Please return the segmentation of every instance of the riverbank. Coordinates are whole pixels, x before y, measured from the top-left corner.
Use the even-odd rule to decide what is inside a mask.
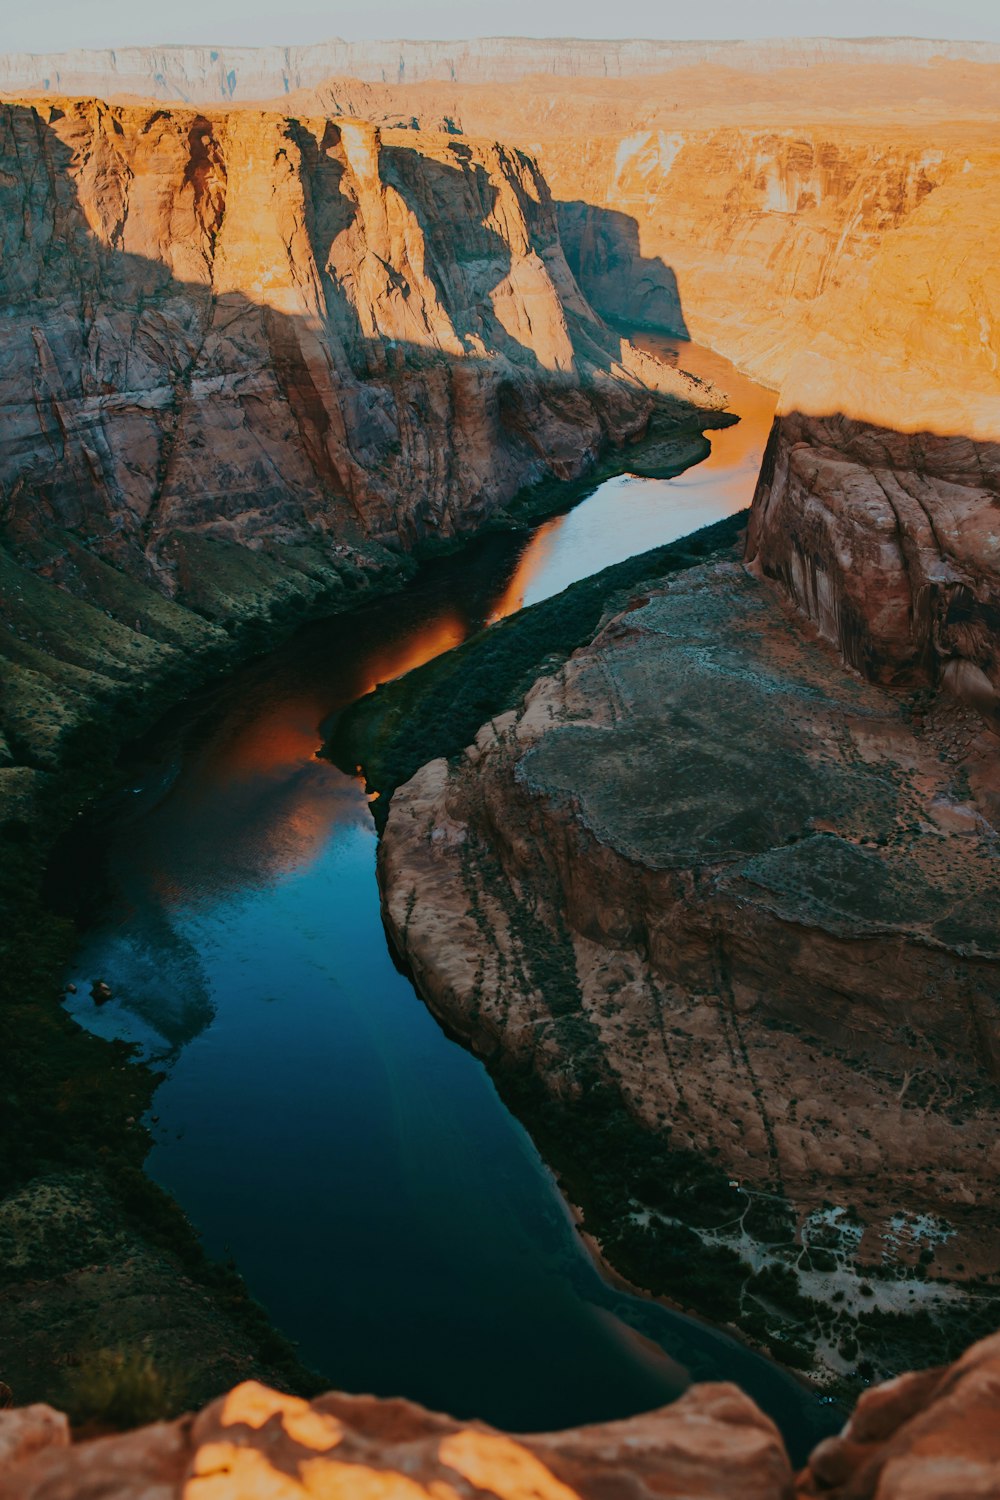
[[[78,668],[71,671],[63,718],[32,745],[14,744],[23,761],[0,768],[3,857],[0,893],[5,915],[0,956],[6,998],[0,1014],[6,1082],[0,1166],[0,1329],[5,1379],[20,1400],[57,1399],[82,1421],[97,1415],[118,1386],[130,1387],[137,1419],[151,1415],[150,1401],[172,1411],[197,1402],[247,1373],[304,1391],[317,1383],[252,1302],[234,1268],[208,1260],[187,1218],[142,1170],[152,1140],[143,1120],[160,1078],[123,1043],[105,1041],[81,1029],[60,1004],[61,981],[76,939],[72,923],[53,915],[41,893],[46,866],[60,837],[81,811],[124,785],[118,750],[154,725],[174,703],[225,678],[235,667],[289,637],[305,620],[353,611],[399,590],[413,576],[417,560],[372,547],[352,547],[334,568],[296,554],[289,567],[274,557],[213,546],[214,596],[201,616],[185,611],[75,551],[73,566],[88,570],[88,603],[38,580],[8,557],[12,594],[29,599],[25,618],[38,629],[36,649],[55,649],[68,639],[91,641],[122,667],[120,678],[96,678],[92,693]],[[641,473],[675,473],[702,458],[708,444],[698,431],[654,431],[649,442],[605,457],[600,470],[582,482],[521,496],[516,511],[495,517],[490,528],[524,530],[530,517],[563,510],[624,462]],[[49,725],[42,703],[24,704],[24,721]],[[120,1380],[99,1368],[108,1349],[123,1366]],[[143,649],[135,665],[124,649],[137,635]],[[124,631],[115,619],[133,616],[145,629]],[[132,1352],[151,1343],[156,1347],[132,1368]]]

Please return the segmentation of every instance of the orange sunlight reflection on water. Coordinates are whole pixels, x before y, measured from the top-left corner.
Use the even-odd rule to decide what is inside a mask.
[[[262,692],[242,697],[199,751],[183,779],[147,821],[143,834],[158,844],[159,857],[146,864],[161,901],[173,905],[203,889],[199,874],[213,868],[215,882],[254,884],[312,864],[336,829],[369,819],[362,777],[347,776],[317,756],[323,740],[321,725],[331,711],[459,646],[474,630],[514,614],[529,602],[565,585],[569,550],[569,573],[579,577],[598,570],[608,560],[599,554],[605,521],[601,518],[593,537],[582,536],[572,511],[541,524],[529,537],[509,579],[497,579],[497,596],[474,619],[461,602],[445,598],[426,615],[398,622],[378,639],[361,636],[333,648],[344,665],[337,682],[277,675]],[[699,488],[710,488],[730,512],[748,504],[774,411],[776,395],[750,382],[710,351],[648,334],[634,338],[662,358],[716,384],[727,393],[740,423],[711,433],[711,456],[670,483],[677,504],[688,487],[689,529],[701,524]]]

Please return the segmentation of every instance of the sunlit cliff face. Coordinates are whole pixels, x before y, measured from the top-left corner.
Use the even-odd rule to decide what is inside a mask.
[[[1000,67],[939,58],[924,66],[902,57],[855,67],[836,63],[754,70],[708,65],[682,68],[661,79],[547,79],[543,88],[534,84],[365,86],[365,108],[429,121],[453,117],[466,130],[531,147],[553,192],[569,261],[592,305],[605,316],[662,327],[681,327],[783,393],[784,409],[825,416],[835,413],[907,433],[922,430],[992,442],[1000,436],[1000,167],[994,125]],[[360,99],[345,82],[332,80],[302,98],[334,111]]]

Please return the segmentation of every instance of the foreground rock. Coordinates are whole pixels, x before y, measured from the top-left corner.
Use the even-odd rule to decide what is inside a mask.
[[[995,1274],[997,1243],[992,1205],[1000,1118],[1000,871],[996,830],[972,790],[978,767],[995,763],[995,741],[976,716],[951,707],[914,720],[910,707],[844,673],[832,651],[802,638],[772,592],[734,563],[689,571],[608,624],[592,645],[533,688],[518,711],[490,722],[457,765],[434,761],[394,794],[380,857],[387,927],[433,1009],[484,1056],[540,1138],[612,1262],[641,1284],[739,1326],[778,1355],[850,1385],[860,1358],[886,1374],[927,1359],[955,1330],[989,1326],[997,1304],[924,1277],[927,1266],[958,1281]]]
[[[775,1427],[741,1391],[727,1384],[695,1386],[672,1406],[624,1421],[549,1434],[512,1437],[476,1423],[461,1424],[402,1400],[328,1394],[309,1403],[253,1383],[241,1384],[194,1417],[74,1444],[64,1416],[44,1405],[0,1413],[0,1493],[4,1500],[77,1500],[82,1495],[190,1500],[284,1500],[317,1495],[379,1500],[451,1500],[491,1495],[496,1500],[608,1500],[671,1496],[692,1500],[801,1500],[822,1495],[834,1500],[966,1500],[996,1495],[1000,1486],[1000,1336],[972,1348],[955,1366],[911,1375],[865,1394],[842,1436],[820,1445],[796,1483]]]

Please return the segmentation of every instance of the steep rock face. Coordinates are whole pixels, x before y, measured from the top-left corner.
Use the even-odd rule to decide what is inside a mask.
[[[849,663],[876,679],[943,685],[992,713],[1000,680],[1000,553],[996,537],[1000,419],[1000,155],[973,130],[958,140],[945,129],[934,142],[907,133],[811,127],[800,131],[640,131],[623,140],[598,140],[577,155],[552,142],[542,153],[557,193],[568,256],[589,296],[610,316],[635,316],[693,333],[782,391],[776,431],[755,504],[749,552],[839,647]]]
[[[797,426],[786,446],[807,441],[829,456],[833,417],[872,428],[862,446],[899,448],[892,435],[920,433],[989,445],[1000,437],[1000,282],[1000,156],[985,118],[998,88],[996,60],[987,52],[893,43],[667,49],[656,80],[643,77],[645,63],[621,48],[600,56],[578,43],[535,49],[546,83],[492,86],[531,45],[514,41],[473,46],[474,72],[450,58],[441,77],[371,66],[368,57],[330,54],[331,71],[353,71],[372,82],[328,81],[295,94],[298,107],[337,113],[362,108],[389,122],[471,130],[525,144],[537,157],[552,188],[569,263],[586,296],[602,314],[697,337],[784,393],[781,408]],[[865,661],[877,677],[891,676],[907,655],[931,683],[945,682],[987,702],[996,684],[995,559],[987,555],[972,585],[959,562],[957,582],[975,593],[977,646],[970,652],[923,649],[928,614],[925,569],[907,566],[908,612],[915,624],[886,641],[880,619],[865,620],[868,643],[859,656],[846,634],[839,641],[850,662]],[[985,471],[978,488],[992,506],[990,455],[959,440],[950,468],[938,452],[928,480],[919,452],[888,462],[904,491],[920,491],[931,528],[947,534],[956,518],[937,481],[965,486],[970,461]],[[761,523],[754,534],[763,567],[817,618],[815,605],[793,585],[786,533]],[[943,542],[930,574],[946,573],[979,541],[980,525],[961,521],[956,546]],[[844,509],[832,494],[825,529],[843,555],[853,544],[832,519]],[[823,565],[839,593],[833,609],[849,619],[853,601],[837,570]],[[135,63],[147,82],[166,87],[161,58]],[[824,418],[824,433],[807,439],[801,417]],[[288,75],[285,58],[280,90],[305,86],[305,74]],[[114,66],[94,57],[104,88],[114,85]],[[883,585],[870,578],[861,594],[878,597]],[[216,58],[198,86],[211,92]],[[261,81],[278,76],[261,56]],[[785,512],[802,497],[788,494]]]
[[[609,336],[581,298],[563,258],[548,193],[531,159],[501,147],[410,136],[385,141],[363,122],[304,122],[249,113],[214,118],[181,112],[113,109],[88,101],[4,111],[4,350],[0,470],[9,516],[38,528],[40,518],[101,537],[116,556],[140,546],[155,567],[163,535],[182,527],[248,541],[265,536],[292,543],[349,527],[403,542],[471,525],[525,483],[546,473],[572,478],[608,438],[622,440],[640,431],[651,409],[637,357]]]
[[[781,585],[851,665],[871,678],[904,685],[941,684],[995,721],[1000,693],[1000,445],[929,433],[904,434],[839,417],[810,417],[796,411],[780,416],[772,433],[754,500],[747,556]]]
[[[405,117],[433,117],[531,143],[553,189],[567,258],[585,294],[604,315],[692,336],[719,350],[783,394],[772,476],[761,490],[751,541],[754,556],[840,647],[848,661],[877,678],[943,683],[989,708],[996,693],[998,563],[990,519],[997,505],[995,444],[1000,437],[1000,159],[991,128],[981,123],[998,86],[995,66],[964,72],[958,63],[870,65],[852,73],[830,57],[808,71],[771,64],[761,72],[745,67],[734,52],[727,67],[702,64],[626,90],[614,80],[590,79],[571,90],[556,77],[543,89],[421,86],[374,91],[369,106]],[[342,107],[352,89],[331,83],[314,92],[330,108]]]
[[[486,1495],[500,1500],[596,1500],[611,1496],[760,1500],[951,1500],[993,1496],[1000,1482],[998,1377],[1000,1373],[999,1335],[973,1346],[954,1366],[909,1374],[864,1394],[842,1435],[819,1446],[796,1481],[775,1429],[747,1397],[730,1385],[697,1385],[672,1406],[621,1422],[555,1433],[512,1437],[478,1424],[463,1425],[404,1401],[328,1394],[309,1403],[253,1383],[238,1386],[193,1417],[75,1444],[62,1414],[44,1404],[0,1413],[0,1459],[4,1500],[64,1500],[97,1493],[133,1500],[152,1495],[189,1500],[291,1500],[306,1495],[365,1496],[372,1500],[459,1500]]]
[[[968,788],[992,757],[989,732],[954,708],[912,726],[893,698],[843,673],[831,652],[800,637],[768,591],[737,565],[689,571],[614,621],[559,672],[539,680],[517,713],[491,722],[457,766],[434,761],[394,794],[379,860],[388,928],[431,1006],[509,1079],[535,1078],[543,1097],[571,1111],[594,1156],[579,1178],[618,1185],[586,1215],[614,1263],[647,1285],[742,1326],[761,1342],[807,1341],[799,1355],[829,1377],[849,1377],[860,1348],[889,1373],[963,1312],[962,1294],[925,1284],[913,1264],[923,1248],[952,1275],[992,1270],[991,1196],[1000,1056],[1000,943],[997,832]],[[725,1281],[699,1283],[693,1247],[678,1261],[678,1222],[701,1238],[706,1269],[715,1255]],[[716,1176],[686,1189],[690,1152],[716,1157]],[[624,1112],[641,1134],[632,1142],[600,1122]],[[750,1275],[771,1264],[780,1280],[769,1290]],[[758,1216],[769,1195],[778,1204],[778,1228]],[[869,1265],[893,1275],[866,1287]],[[762,1200],[733,1193],[746,1180]],[[932,1320],[906,1324],[918,1308]]]
[[[6,547],[1,668],[6,690],[0,761],[47,752],[96,680],[100,694],[182,650],[214,650],[219,632],[207,625],[327,597],[335,605],[347,584],[398,565],[382,551],[474,528],[530,482],[586,474],[601,449],[641,435],[653,410],[689,444],[695,407],[720,407],[722,398],[613,336],[588,307],[565,263],[549,193],[532,158],[501,146],[412,133],[385,136],[362,121],[301,120],[256,112],[218,115],[67,100],[0,109],[0,415],[0,525]],[[156,594],[175,600],[187,613],[165,608]]]

